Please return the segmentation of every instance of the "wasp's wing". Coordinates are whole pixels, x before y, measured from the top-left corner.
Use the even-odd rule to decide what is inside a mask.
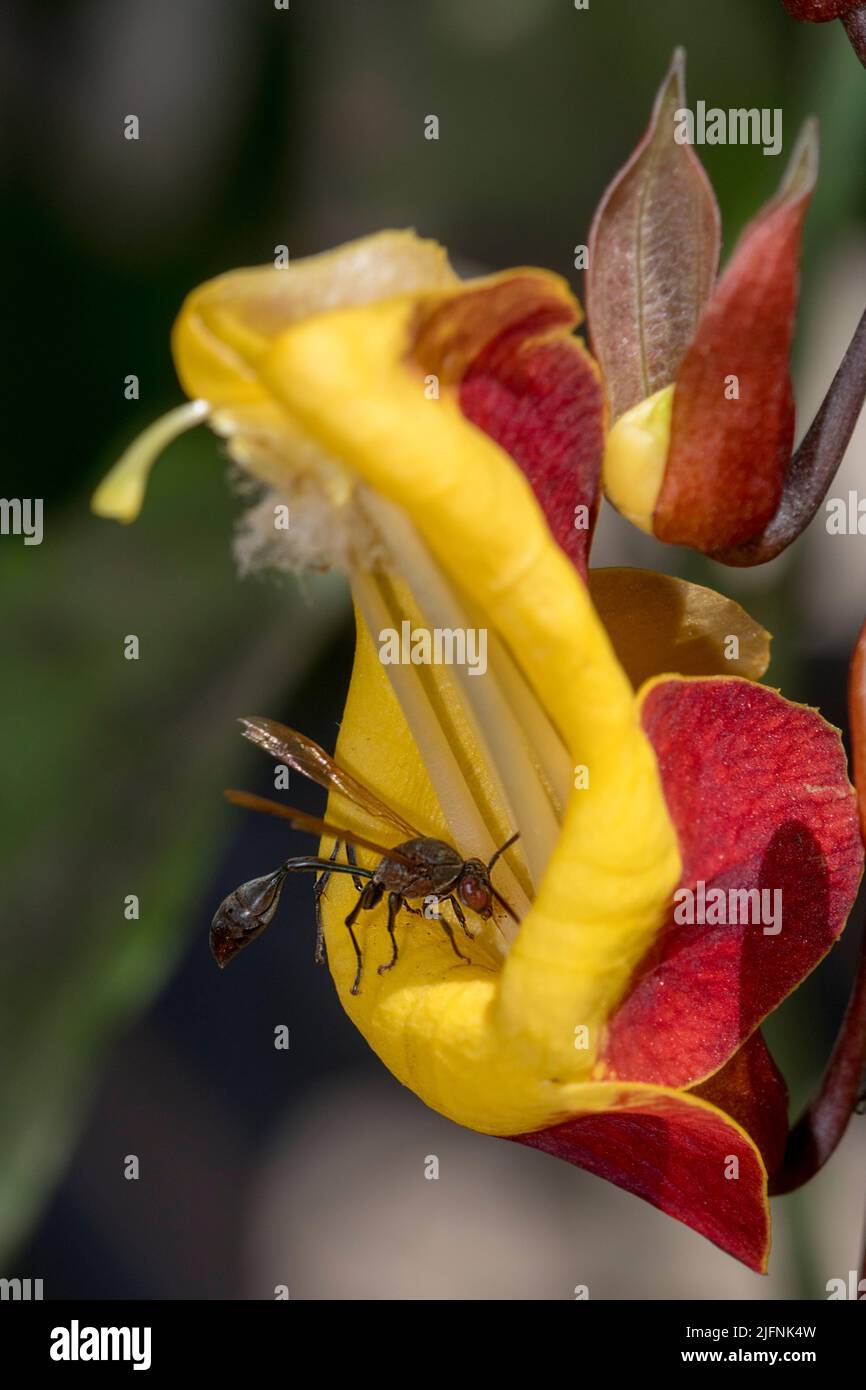
[[[397,850],[377,843],[345,829],[335,826],[295,808],[242,790],[229,789],[223,794],[232,803],[288,820],[294,828],[320,836],[328,836],[370,850],[379,855],[409,865],[415,862],[407,855]]]
[[[244,736],[275,758],[328,790],[336,790],[368,814],[395,827],[407,838],[421,838],[421,832],[386,805],[362,783],[338,765],[319,745],[293,729],[267,717],[247,717],[240,720],[244,728]]]

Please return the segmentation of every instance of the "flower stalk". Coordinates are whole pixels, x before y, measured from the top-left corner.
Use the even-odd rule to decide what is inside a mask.
[[[866,3],[862,0],[783,0],[785,7],[792,16],[803,21],[815,23],[825,23],[836,19],[840,20],[861,63],[866,67]]]
[[[784,551],[803,531],[818,511],[838,471],[866,399],[866,315],[864,311],[847,350],[814,420],[792,458],[778,510],[761,534],[744,545],[713,558],[733,566],[752,566],[769,561]]]
[[[862,5],[846,13],[842,18],[842,22],[854,50],[864,67],[866,67],[866,5]]]

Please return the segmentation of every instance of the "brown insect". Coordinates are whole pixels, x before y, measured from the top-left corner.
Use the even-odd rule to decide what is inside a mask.
[[[517,921],[514,911],[494,887],[489,876],[496,861],[519,837],[515,833],[486,863],[475,858],[466,859],[448,842],[425,836],[384,803],[360,781],[338,765],[316,743],[279,722],[263,717],[243,718],[244,736],[286,765],[329,790],[336,790],[360,809],[397,830],[406,838],[391,848],[283,804],[243,791],[229,790],[224,794],[231,802],[289,820],[295,829],[336,838],[330,858],[303,856],[288,859],[273,872],[241,885],[222,902],[211,923],[210,948],[218,964],[222,967],[269,925],[275,915],[288,873],[309,871],[321,873],[315,884],[316,962],[325,961],[325,946],[321,915],[321,899],[332,873],[351,873],[360,897],[345,919],[358,964],[351,994],[359,993],[363,957],[353,928],[360,912],[372,910],[388,894],[388,928],[392,949],[391,959],[378,967],[380,975],[391,969],[399,958],[395,929],[400,908],[424,917],[423,911],[410,905],[409,899],[433,897],[449,903],[466,937],[472,938],[462,907],[487,920],[492,916],[494,899]],[[358,866],[353,847],[364,847],[382,856],[375,871]],[[450,923],[440,914],[436,917],[460,960],[469,961],[459,949]],[[342,843],[346,843],[346,864],[336,861]]]

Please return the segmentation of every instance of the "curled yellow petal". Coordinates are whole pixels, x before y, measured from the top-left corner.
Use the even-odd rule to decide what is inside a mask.
[[[394,295],[454,285],[458,282],[442,246],[408,232],[386,231],[363,238],[322,254],[300,259],[285,267],[261,266],[232,271],[202,284],[187,297],[173,331],[172,347],[180,381],[189,395],[202,397],[222,406],[265,403],[267,395],[257,370],[259,360],[282,331],[292,324],[342,307],[366,304]]]
[[[337,948],[331,966],[342,997],[358,1026],[393,1071],[436,1108],[473,1127],[504,1133],[540,1126],[569,1111],[560,1089],[590,1075],[602,1025],[657,931],[680,867],[676,840],[666,812],[654,756],[638,724],[633,692],[614,655],[585,587],[556,544],[525,480],[502,449],[466,422],[453,398],[429,400],[405,360],[417,303],[410,295],[358,309],[335,311],[285,329],[258,363],[264,387],[329,453],[342,459],[371,490],[401,506],[446,577],[470,593],[484,620],[505,642],[577,765],[587,768],[589,786],[572,792],[559,839],[532,906],[500,971],[458,963],[442,933],[433,933],[414,961],[381,978],[369,971],[361,996],[350,999],[351,963],[340,944],[347,889],[334,886],[328,931]],[[417,761],[408,732],[387,758],[380,749],[388,684],[374,647],[359,636],[357,666],[337,754],[364,774],[383,795],[407,794],[398,784]],[[384,918],[369,921],[365,942],[380,961]],[[574,1047],[576,1027],[587,1028],[589,1048]]]
[[[368,236],[324,254],[303,258],[285,267],[270,265],[232,271],[202,284],[188,295],[173,329],[172,344],[177,374],[192,401],[162,416],[132,443],[98,487],[90,503],[97,514],[124,522],[134,521],[141,509],[151,469],[163,450],[182,432],[207,418],[216,433],[226,438],[230,457],[265,484],[278,488],[291,477],[315,472],[317,485],[333,500],[346,495],[346,481],[339,460],[328,459],[269,396],[258,375],[257,362],[283,328],[295,322],[342,306],[362,304],[397,293],[448,288],[458,283],[443,248],[408,231],[387,231]]]

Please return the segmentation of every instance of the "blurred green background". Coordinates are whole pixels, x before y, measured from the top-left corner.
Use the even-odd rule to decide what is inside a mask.
[[[544,264],[568,276],[602,190],[636,143],[675,44],[688,48],[690,102],[784,108],[786,153],[807,113],[821,117],[824,168],[808,226],[796,360],[802,432],[828,383],[862,309],[866,279],[866,79],[839,26],[796,25],[776,0],[595,0],[581,13],[567,0],[293,0],[287,12],[267,0],[56,0],[50,8],[11,0],[2,16],[2,238],[8,316],[3,495],[45,498],[44,544],[2,538],[3,942],[0,993],[0,1275],[44,1278],[46,1297],[271,1297],[278,1281],[300,1297],[569,1297],[575,1282],[589,1283],[593,1297],[822,1297],[825,1282],[855,1263],[866,1168],[862,1133],[807,1193],[776,1204],[777,1254],[764,1282],[636,1200],[551,1160],[448,1127],[385,1075],[341,1013],[325,974],[313,968],[309,884],[291,889],[285,927],[221,978],[207,955],[206,927],[221,896],[280,858],[282,838],[226,809],[219,793],[228,780],[267,790],[267,768],[236,738],[235,716],[260,710],[285,719],[332,747],[351,662],[351,621],[341,580],[237,579],[230,550],[240,506],[216,441],[202,430],[174,444],[156,469],[142,519],[128,530],[90,516],[87,497],[104,470],[144,425],[180,400],[167,343],[184,292],[221,269],[270,260],[278,243],[303,256],[384,226],[411,226],[444,242],[464,269]],[[817,532],[760,574],[728,573],[657,546],[605,515],[595,560],[676,568],[735,594],[777,634],[771,681],[843,723],[846,658],[865,607],[861,542]],[[799,1106],[820,1072],[845,1000],[860,918],[842,945],[773,1023],[770,1036]],[[702,149],[723,210],[726,248],[781,177],[783,164],[753,148]],[[866,448],[860,428],[844,476],[862,479]],[[427,1152],[449,1156],[439,1184],[422,1181]],[[290,1025],[291,1050],[274,1052],[273,1028]],[[427,114],[440,116],[439,142],[422,138]],[[124,660],[123,638],[139,635],[141,659]],[[140,921],[124,920],[123,900],[140,895]],[[123,1179],[126,1155],[140,1157],[140,1181]],[[123,139],[125,115],[139,116],[140,140]],[[124,399],[124,377],[140,377],[140,401]]]

